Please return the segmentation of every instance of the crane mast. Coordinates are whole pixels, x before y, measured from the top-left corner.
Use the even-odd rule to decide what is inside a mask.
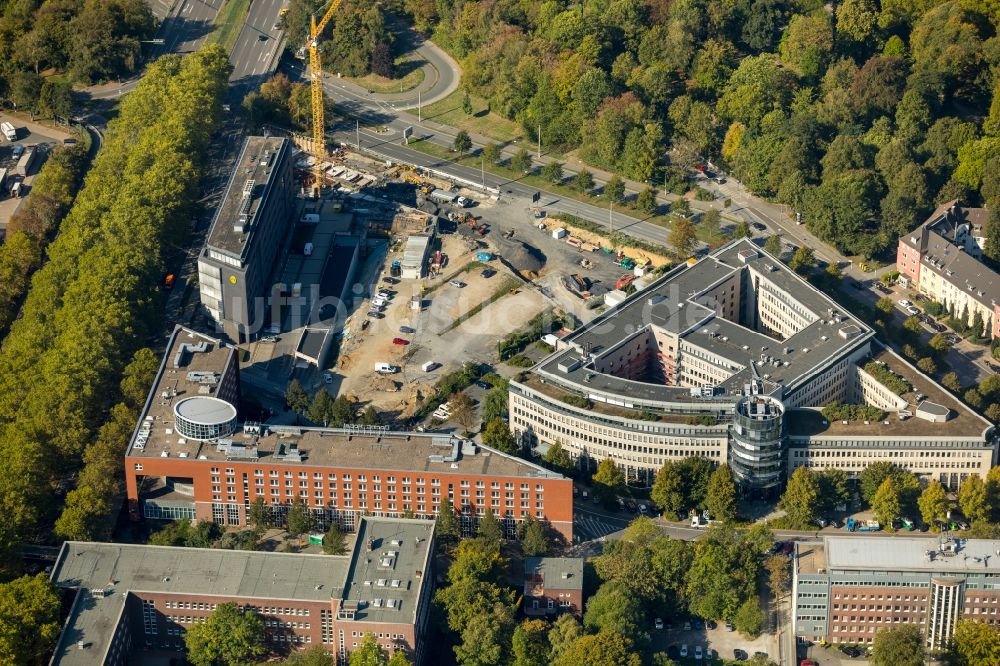
[[[325,136],[325,111],[322,81],[322,73],[321,60],[318,45],[319,37],[341,4],[342,0],[333,0],[318,24],[314,14],[311,18],[310,35],[308,46],[312,111],[312,132],[313,150],[318,158],[326,157]],[[316,177],[316,187],[319,187],[319,164],[318,160],[315,171]]]

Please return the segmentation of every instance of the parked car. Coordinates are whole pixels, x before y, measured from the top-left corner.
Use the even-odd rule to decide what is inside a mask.
[[[694,647],[694,660],[703,660],[703,648],[699,645]]]
[[[856,658],[861,656],[865,653],[859,648],[847,645],[843,645],[840,649],[843,653],[852,658]]]
[[[717,628],[717,624],[715,621],[711,620],[706,620],[706,625],[708,629],[713,630]]]
[[[688,656],[688,648],[686,644],[682,644],[679,653],[680,657],[685,658]]]
[[[484,278],[489,278],[496,274],[496,271],[492,269],[484,269],[480,275]]]
[[[655,618],[654,623],[654,628],[657,630],[663,630],[664,626],[664,624],[662,618]]]
[[[898,303],[901,307],[906,308],[910,306],[911,306],[911,302],[905,299],[901,299]]]
[[[457,288],[463,288],[467,285],[465,283],[459,280],[450,280],[449,284]]]
[[[731,631],[735,631],[735,627],[731,621],[726,621],[725,626],[727,630],[728,631],[733,632]]]
[[[380,319],[384,317],[383,313],[376,309],[372,309],[367,312],[367,317],[371,318]]]
[[[914,316],[919,315],[921,311],[916,307],[911,305],[905,308],[905,311],[912,316]]]
[[[817,662],[814,661],[810,659],[802,659],[800,663],[800,666],[818,666]]]
[[[274,343],[278,342],[279,338],[277,336],[270,335],[266,336],[263,336],[260,340],[261,343]]]
[[[405,346],[409,344],[408,340],[402,338],[396,337],[397,338],[393,338],[392,343],[394,345],[401,346]]]
[[[738,648],[733,650],[734,658],[739,661],[747,661],[749,658],[748,652]]]
[[[694,630],[699,630],[699,631],[703,629],[703,621],[699,618],[694,618],[692,622],[692,626]]]
[[[690,621],[685,621],[683,625],[683,629],[686,631],[690,631],[692,627]]]
[[[753,222],[751,225],[753,229],[759,232],[765,232],[769,229],[763,224],[759,222]]]
[[[407,326],[400,326],[399,331],[401,333],[407,334],[411,334],[415,333],[415,329],[411,327]]]

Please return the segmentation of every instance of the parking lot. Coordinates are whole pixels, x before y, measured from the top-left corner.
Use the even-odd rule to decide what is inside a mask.
[[[0,134],[0,169],[7,169],[7,181],[0,190],[0,230],[5,230],[8,221],[30,192],[30,186],[43,163],[48,152],[55,146],[63,143],[65,139],[71,138],[70,134],[11,116],[0,112],[0,122],[10,122],[18,130],[18,136],[15,142],[8,141],[4,136]],[[15,144],[25,147],[36,146],[38,153],[26,177],[22,178],[15,173],[16,159],[13,152]],[[18,198],[7,195],[12,183],[22,181],[22,196]]]
[[[698,620],[685,622],[674,620],[672,625],[667,623],[662,630],[656,630],[654,625],[651,630],[654,651],[663,651],[680,663],[714,663],[707,656],[710,649],[714,651],[717,656],[715,663],[737,659],[737,650],[748,656],[753,656],[755,652],[765,652],[772,660],[777,661],[778,655],[777,636],[770,634],[763,634],[756,639],[749,640],[738,632],[728,630],[723,623],[712,628]],[[698,646],[702,649],[703,658],[700,662],[695,658]],[[686,646],[687,657],[680,656]]]

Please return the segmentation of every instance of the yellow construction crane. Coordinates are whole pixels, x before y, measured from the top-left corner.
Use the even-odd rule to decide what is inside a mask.
[[[325,114],[321,63],[318,45],[319,36],[330,21],[343,0],[334,0],[317,25],[315,16],[312,16],[311,21],[310,39],[308,44],[313,123],[312,129],[314,148],[317,158],[322,158],[326,156],[325,143]],[[317,177],[316,187],[318,187],[319,182]],[[318,174],[318,160],[317,162],[317,176]]]

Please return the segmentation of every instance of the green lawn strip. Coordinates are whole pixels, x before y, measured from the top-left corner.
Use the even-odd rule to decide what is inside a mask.
[[[488,299],[478,304],[454,320],[450,326],[440,333],[447,333],[473,317],[489,305],[495,302],[508,294],[511,290],[523,286],[522,281],[508,275],[500,285]]]
[[[247,17],[251,0],[228,0],[218,13],[214,22],[216,28],[209,36],[208,41],[222,46],[228,54],[232,51]]]
[[[473,113],[468,115],[463,108],[463,91],[459,88],[441,100],[421,107],[421,115],[424,120],[432,121],[486,136],[498,142],[508,142],[522,135],[521,128],[515,123],[491,112],[484,113],[488,107],[484,99],[474,96],[470,96]]]
[[[425,73],[422,67],[418,66],[400,78],[386,78],[373,73],[359,77],[343,77],[344,79],[378,94],[400,93],[412,90],[422,83],[425,78]],[[399,58],[396,63],[398,68],[406,62],[406,58]]]

